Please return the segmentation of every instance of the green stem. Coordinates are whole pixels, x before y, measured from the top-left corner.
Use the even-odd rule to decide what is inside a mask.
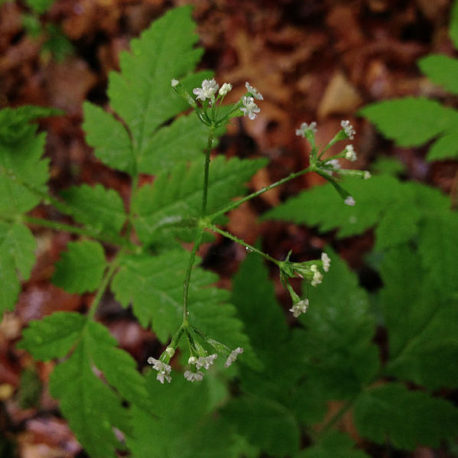
[[[126,248],[132,250],[136,250],[137,245],[131,243],[119,236],[96,233],[90,230],[55,221],[23,215],[21,218],[25,222],[29,224],[33,224],[38,226],[45,227],[59,231],[69,232],[74,234],[86,236],[102,242],[108,243]],[[13,220],[4,218],[0,218],[13,223]]]
[[[300,176],[304,174],[315,170],[315,168],[311,166],[298,172],[293,173],[286,177],[261,189],[238,200],[228,205],[222,209],[208,216],[208,220],[212,221],[216,218],[238,207],[242,204],[266,192],[279,186]]]
[[[89,311],[87,315],[88,321],[93,320],[98,306],[117,268],[119,267],[121,256],[120,256],[123,252],[123,250],[120,250],[115,257],[109,264],[101,283],[91,304]]]
[[[214,136],[214,129],[215,128],[211,127],[208,139],[207,148],[205,152],[204,176],[203,189],[202,200],[201,213],[201,217],[204,217],[206,214],[208,195],[209,176],[210,162],[210,155],[212,147]]]
[[[198,228],[196,234],[193,244],[193,248],[190,255],[185,275],[183,294],[183,326],[187,326],[188,320],[188,315],[189,289],[191,277],[192,270],[195,260],[197,252],[202,242],[204,232],[202,228]]]
[[[209,224],[205,227],[210,230],[220,234],[247,248],[247,249],[256,253],[279,266],[279,261],[267,254],[261,251],[255,247],[249,244],[230,233],[223,230],[213,224]]]

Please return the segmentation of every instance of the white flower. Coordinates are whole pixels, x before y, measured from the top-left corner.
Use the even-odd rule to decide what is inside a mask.
[[[365,180],[371,178],[371,173],[368,171],[364,171],[363,176],[363,177]]]
[[[207,370],[212,366],[214,362],[217,357],[217,354],[213,354],[206,357],[200,357],[196,360],[195,364],[197,369],[199,369],[203,367]]]
[[[237,347],[236,349],[231,352],[227,359],[225,363],[225,367],[227,368],[231,366],[236,360],[239,354],[242,354],[244,350],[241,347]]]
[[[219,91],[219,95],[224,97],[225,96],[232,90],[232,85],[228,83],[224,83],[221,87]]]
[[[171,81],[171,85],[172,87],[176,87],[179,83],[180,82],[176,79],[172,79]]]
[[[245,86],[247,90],[255,99],[259,100],[263,100],[263,96],[262,95],[257,89],[252,86],[247,82],[246,81]]]
[[[147,360],[148,364],[152,365],[154,370],[158,371],[157,377],[156,377],[158,381],[159,381],[163,384],[165,379],[169,384],[171,382],[171,378],[170,374],[171,370],[171,366],[159,360],[152,357],[149,357]]]
[[[356,161],[357,157],[357,156],[352,145],[347,145],[345,148],[345,159],[346,159],[353,162]]]
[[[313,277],[311,283],[312,286],[316,286],[321,283],[323,279],[323,275],[322,274],[318,269],[317,265],[313,264],[310,268],[310,269],[313,273]]]
[[[305,121],[300,125],[300,129],[296,129],[296,134],[297,136],[301,136],[305,138],[308,131],[309,132],[316,133],[317,129],[317,124],[316,122],[312,122],[308,125]]]
[[[308,299],[304,299],[294,304],[293,307],[288,311],[292,312],[293,316],[296,318],[300,316],[301,314],[306,313],[307,309],[309,305],[309,301]]]
[[[185,379],[191,382],[200,381],[202,381],[203,377],[204,374],[202,372],[198,371],[199,372],[194,372],[187,370],[184,374]]]
[[[327,254],[328,253],[323,252],[321,255],[321,259],[323,263],[323,270],[326,272],[328,272],[330,267],[331,261],[331,260]]]
[[[256,114],[260,112],[259,108],[254,101],[253,97],[245,96],[242,98],[242,102],[244,106],[241,110],[244,114],[244,115],[249,117],[250,121],[251,120],[255,119],[256,115]]]
[[[326,161],[326,165],[330,166],[331,169],[336,171],[337,170],[338,170],[342,167],[337,159],[333,159],[327,162]]]
[[[353,197],[352,196],[348,196],[345,200],[344,203],[349,206],[354,206],[356,203]]]
[[[341,126],[344,131],[345,135],[351,140],[353,139],[356,132],[355,131],[353,127],[348,120],[344,120],[342,121],[341,122]]]
[[[193,89],[193,93],[195,94],[197,99],[203,101],[207,99],[211,99],[215,94],[218,90],[219,86],[214,79],[210,79],[212,80],[204,80],[202,83],[202,88],[197,88]]]

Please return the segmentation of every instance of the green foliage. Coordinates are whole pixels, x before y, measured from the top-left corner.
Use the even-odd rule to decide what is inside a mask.
[[[55,1],[56,0],[26,0],[26,4],[36,13],[38,14],[42,14],[49,10],[52,5]]]
[[[132,303],[134,313],[145,328],[151,323],[153,329],[160,340],[165,343],[179,326],[183,313],[182,290],[188,253],[182,249],[165,253],[154,257],[142,255],[132,255],[124,257],[121,262],[121,266],[112,283],[112,288],[116,298],[122,305],[126,306]],[[232,348],[239,346],[245,347],[246,352],[241,358],[247,357],[248,362],[255,363],[254,357],[250,351],[249,341],[242,331],[242,325],[235,315],[234,307],[226,303],[228,299],[227,291],[209,286],[217,280],[215,274],[196,268],[193,271],[193,280],[190,287],[190,319],[195,326],[207,335],[224,343]]]
[[[435,399],[420,391],[409,391],[403,385],[391,383],[386,385],[370,389],[364,392],[355,404],[355,423],[359,431],[366,437],[378,443],[385,443],[387,436],[392,444],[399,449],[413,450],[418,445],[437,447],[442,439],[457,437],[458,411],[453,405],[441,399]]]
[[[431,161],[458,158],[457,136],[458,114],[456,110],[444,106],[435,101],[421,97],[407,97],[402,99],[384,101],[372,104],[360,110],[360,114],[372,121],[381,133],[401,146],[419,146],[431,140],[436,139],[428,153],[427,160]],[[432,82],[441,86],[454,94],[458,94],[458,60],[444,55],[431,55],[423,58],[418,61],[420,69]],[[455,1],[451,14],[450,35],[455,46],[458,50],[458,3]]]
[[[65,201],[70,205],[73,210],[72,214],[75,220],[81,223],[92,227],[99,231],[118,234],[126,221],[126,215],[123,202],[118,193],[112,189],[107,189],[98,184],[93,187],[86,185],[76,186],[68,188],[61,193]]]
[[[120,59],[121,73],[110,72],[108,91],[112,108],[123,121],[123,124],[113,116],[87,102],[84,107],[85,121],[83,125],[89,144],[94,147],[96,156],[109,166],[133,175],[140,173],[157,173],[165,167],[174,167],[178,161],[186,161],[199,157],[206,144],[207,129],[195,116],[179,118],[168,127],[159,128],[166,122],[187,108],[185,102],[172,92],[170,83],[173,78],[181,78],[187,87],[195,87],[208,73],[190,75],[202,54],[202,49],[193,47],[199,38],[193,32],[195,25],[192,20],[189,6],[169,12],[157,21],[137,39],[131,42],[132,53],[122,53]]]
[[[88,241],[75,242],[69,243],[66,252],[62,253],[61,258],[56,264],[56,270],[52,279],[53,283],[71,293],[82,293],[95,291],[101,282],[106,266],[105,254],[102,246],[97,242],[86,240]]]
[[[354,449],[355,444],[349,436],[334,430],[333,432],[324,437],[320,442],[305,450],[296,455],[295,458],[367,458],[368,456],[363,451]]]
[[[137,403],[144,408],[150,408],[145,386],[144,380],[137,371],[135,361],[125,352],[116,348],[117,343],[105,327],[78,314],[59,312],[37,322],[32,322],[24,334],[20,347],[28,351],[40,361],[64,356],[73,348],[70,357],[56,367],[51,377],[50,384],[51,394],[60,400],[60,407],[77,437],[92,457],[115,457],[115,449],[121,447],[112,428],[116,427],[125,432],[129,432],[128,411],[122,405],[120,394],[129,401]],[[102,372],[107,382],[118,391],[114,391],[97,376],[94,367]]]
[[[153,184],[143,186],[133,200],[133,209],[137,216],[135,224],[136,230],[142,242],[148,245],[174,236],[178,236],[187,240],[194,235],[192,220],[199,216],[201,201],[201,190],[203,179],[202,161],[195,161],[188,167],[184,164],[180,164],[172,170],[171,174],[163,173],[157,175]],[[209,183],[209,198],[207,206],[209,213],[215,212],[231,199],[243,193],[244,189],[244,183],[248,181],[254,173],[265,164],[265,160],[240,160],[236,158],[227,161],[222,157],[216,157],[212,163],[212,172]]]
[[[28,279],[35,261],[35,255],[36,243],[34,238],[29,229],[25,226],[19,223],[8,224],[0,221],[0,284],[2,285],[0,295],[0,317],[5,310],[9,310],[13,308],[18,296],[20,289],[20,283],[21,277],[24,281]]]
[[[162,386],[156,382],[151,373],[146,377],[146,384],[150,398],[155,400],[154,414],[136,407],[132,408],[132,432],[127,439],[127,444],[134,456],[140,458],[161,458],[165,456],[172,458],[235,458],[239,456],[235,451],[235,438],[229,424],[222,419],[214,416],[212,403],[211,386],[205,381],[197,385],[193,385],[181,378],[173,380],[171,384]]]

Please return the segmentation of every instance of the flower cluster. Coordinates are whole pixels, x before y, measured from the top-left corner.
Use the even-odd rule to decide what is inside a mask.
[[[171,382],[171,375],[170,377],[171,370],[171,366],[168,364],[160,360],[150,357],[147,360],[148,364],[152,365],[153,369],[155,369],[158,373],[156,378],[157,378],[158,382],[159,380],[163,385],[165,380],[169,383]]]
[[[229,106],[229,109],[219,110],[220,106],[224,98],[232,89],[231,83],[223,83],[220,88],[215,79],[207,79],[201,82],[201,87],[197,87],[192,90],[193,97],[177,79],[171,79],[171,86],[174,91],[188,102],[188,104],[194,108],[200,120],[205,124],[214,128],[224,124],[231,118],[237,116],[246,116],[252,121],[260,111],[260,109],[254,100],[263,100],[262,94],[254,87],[247,82],[245,84],[246,92],[237,103]]]

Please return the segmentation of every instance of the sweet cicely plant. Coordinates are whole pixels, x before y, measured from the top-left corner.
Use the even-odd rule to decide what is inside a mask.
[[[56,195],[48,190],[49,164],[43,157],[45,138],[30,121],[60,112],[34,107],[0,110],[0,274],[4,285],[0,299],[1,312],[15,308],[22,278],[27,280],[35,261],[36,242],[28,225],[67,232],[75,236],[57,262],[52,282],[72,294],[87,294],[87,314],[57,311],[39,320],[30,322],[18,347],[28,351],[36,361],[55,361],[48,386],[75,435],[91,457],[108,458],[127,448],[135,457],[197,457],[204,442],[206,456],[257,456],[265,451],[274,456],[294,455],[299,449],[301,429],[307,425],[308,437],[319,447],[338,447],[345,456],[353,456],[351,439],[327,432],[347,410],[356,405],[358,423],[366,436],[379,442],[387,429],[401,447],[412,447],[417,439],[391,433],[389,421],[372,429],[366,413],[374,395],[378,407],[395,395],[420,401],[422,416],[436,402],[425,395],[414,395],[398,384],[373,394],[372,387],[384,374],[371,340],[375,329],[366,300],[353,275],[330,249],[307,261],[296,261],[294,252],[279,260],[225,230],[227,214],[246,202],[306,173],[317,173],[328,181],[335,192],[326,198],[345,210],[358,209],[358,197],[349,193],[340,178],[356,180],[370,178],[370,172],[343,168],[341,163],[357,159],[354,147],[348,143],[356,133],[348,120],[325,146],[316,145],[316,123],[302,123],[295,132],[310,144],[309,166],[246,196],[244,184],[267,162],[263,159],[212,158],[212,152],[230,120],[243,116],[248,123],[261,112],[263,96],[248,81],[242,89],[225,82],[219,85],[209,71],[193,72],[202,54],[188,6],[170,11],[131,43],[131,51],[120,54],[120,72],[111,72],[108,85],[109,109],[86,102],[83,107],[86,138],[96,157],[106,166],[131,178],[131,188],[125,202],[117,191],[98,184],[73,186]],[[141,326],[151,329],[165,350],[156,354],[145,354],[139,368],[153,367],[141,374],[134,359],[122,349],[103,323],[103,297],[109,289],[122,307],[129,307]],[[216,287],[217,276],[199,266],[199,248],[217,234],[245,247],[250,253],[234,280],[233,294]],[[279,278],[291,297],[290,312],[300,323],[290,330],[276,301],[262,258],[278,268]],[[324,427],[322,436],[311,427],[324,416],[329,398],[346,401]],[[38,218],[30,213],[40,203],[44,212],[51,208],[54,219]],[[238,374],[241,394],[230,399],[229,382]],[[453,418],[449,405],[438,404],[444,417]],[[292,278],[302,278],[302,291],[293,288]],[[450,436],[448,426],[430,442]],[[240,96],[235,103],[225,103],[238,90]],[[338,305],[331,292],[337,289]]]

